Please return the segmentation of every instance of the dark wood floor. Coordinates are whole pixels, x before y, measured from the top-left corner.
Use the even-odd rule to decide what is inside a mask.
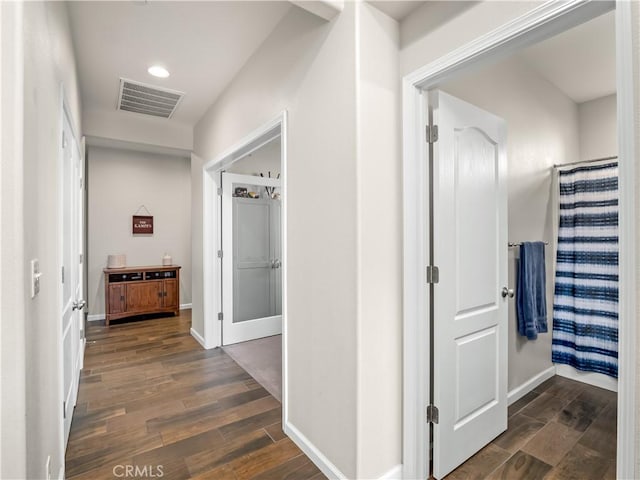
[[[536,480],[540,479],[569,480],[615,480],[617,397],[615,393],[556,376],[550,379],[509,407],[508,430],[448,476],[446,480],[479,479]]]
[[[85,362],[66,455],[66,479],[136,478],[246,480],[318,480],[326,478],[281,430],[281,404],[220,349],[203,350],[190,335],[190,311],[184,311],[179,317],[161,318],[109,326],[93,325],[88,328]]]

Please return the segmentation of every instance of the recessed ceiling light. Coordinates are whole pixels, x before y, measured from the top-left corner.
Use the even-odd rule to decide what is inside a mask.
[[[168,70],[163,67],[158,65],[155,65],[148,68],[148,73],[156,77],[165,78],[169,77],[170,74],[169,74]]]

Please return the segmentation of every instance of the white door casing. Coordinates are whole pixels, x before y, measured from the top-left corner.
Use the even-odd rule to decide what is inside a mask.
[[[442,478],[488,443],[507,428],[507,298],[502,298],[501,289],[507,285],[507,217],[506,164],[506,129],[504,120],[440,91],[430,91],[429,96],[429,114],[438,129],[438,139],[433,145],[433,246],[434,264],[439,267],[439,281],[434,287],[433,388],[434,404],[439,410],[439,422],[434,425],[434,447],[433,466],[435,478]]]
[[[263,289],[261,285],[270,284],[274,286],[281,279],[281,275],[276,275],[276,271],[281,269],[281,257],[274,255],[280,251],[279,245],[274,252],[270,245],[250,245],[264,236],[269,237],[272,231],[280,238],[280,225],[273,225],[273,209],[270,200],[260,199],[256,200],[232,197],[235,184],[263,187],[280,187],[280,180],[246,175],[222,173],[222,305],[223,321],[222,344],[227,345],[282,333],[282,317],[275,294],[280,294],[281,288]],[[266,306],[266,308],[259,308],[260,312],[248,310],[242,312],[243,317],[239,319],[239,307],[253,303],[253,298],[242,299],[243,294],[267,296],[264,302],[254,302],[259,306]],[[241,208],[245,214],[253,217],[249,225],[244,226],[245,232],[241,232],[236,219]],[[253,251],[250,259],[244,259],[238,247],[244,243]],[[249,292],[240,292],[239,274],[244,275]]]

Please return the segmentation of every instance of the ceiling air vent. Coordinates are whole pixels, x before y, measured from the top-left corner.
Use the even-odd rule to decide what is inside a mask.
[[[173,114],[184,95],[183,92],[167,89],[141,83],[126,79],[120,78],[120,84],[118,104],[118,109],[143,114],[166,118],[170,118]]]

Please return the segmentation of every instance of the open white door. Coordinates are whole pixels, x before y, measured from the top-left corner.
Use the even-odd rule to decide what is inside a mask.
[[[62,153],[62,270],[60,279],[62,283],[62,319],[61,326],[62,342],[61,346],[63,394],[63,416],[65,445],[68,439],[74,407],[76,403],[79,384],[79,376],[82,365],[82,341],[83,317],[82,282],[83,274],[81,252],[82,246],[83,164],[79,146],[74,137],[66,111],[63,117]]]
[[[222,278],[223,320],[222,344],[227,345],[282,333],[281,296],[281,247],[280,200],[271,198],[269,191],[279,192],[280,180],[238,174],[222,173]],[[256,193],[260,197],[254,198],[236,195],[237,188]]]
[[[439,281],[433,288],[433,400],[439,414],[438,423],[433,424],[433,476],[440,480],[507,428],[507,299],[501,295],[507,281],[507,250],[506,133],[505,122],[500,118],[442,92],[432,91],[429,95],[429,113],[440,137],[433,145],[433,261],[439,268]]]

